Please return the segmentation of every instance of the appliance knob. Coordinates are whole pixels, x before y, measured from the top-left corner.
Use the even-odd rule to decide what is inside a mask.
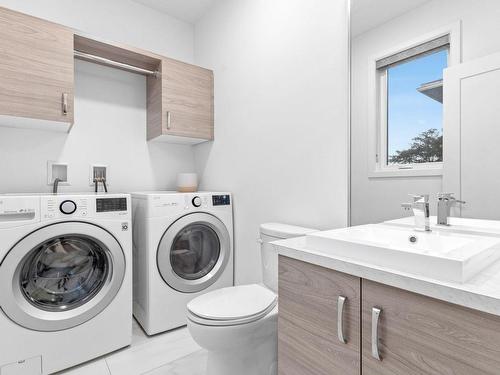
[[[198,196],[197,196],[192,199],[192,203],[194,207],[200,207],[202,205],[202,201],[200,197]]]
[[[60,211],[64,214],[68,215],[72,214],[76,211],[77,207],[76,203],[70,200],[64,200],[60,205]]]

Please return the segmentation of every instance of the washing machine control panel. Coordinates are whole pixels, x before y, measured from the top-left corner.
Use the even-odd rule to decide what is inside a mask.
[[[50,195],[41,197],[41,216],[42,220],[77,218],[83,219],[95,217],[112,217],[125,216],[130,214],[129,200],[126,196],[117,194],[113,196],[98,196],[76,195]]]

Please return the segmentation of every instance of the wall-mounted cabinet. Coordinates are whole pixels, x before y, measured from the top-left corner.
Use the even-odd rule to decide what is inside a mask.
[[[56,130],[68,130],[73,122],[74,64],[73,55],[73,31],[65,27],[6,9],[0,7],[0,124],[10,126],[23,126],[34,127],[44,125]]]
[[[163,57],[161,65],[161,81],[154,77],[148,77],[148,130],[147,134],[148,140],[155,140],[194,144],[213,139],[214,132],[213,97],[213,72],[203,68]]]
[[[147,140],[159,140],[176,143],[195,144],[213,139],[214,130],[213,101],[213,72],[209,70],[136,48],[107,41],[102,41],[65,27],[0,7],[0,125],[45,128],[68,130],[73,123],[74,57],[85,60],[145,75],[147,76]]]
[[[338,374],[369,375],[498,375],[500,367],[500,317],[473,310],[413,293],[285,257],[280,256],[279,269],[278,369],[280,375],[334,375]],[[346,297],[343,312],[339,313],[339,297]],[[344,329],[344,340],[337,334]]]

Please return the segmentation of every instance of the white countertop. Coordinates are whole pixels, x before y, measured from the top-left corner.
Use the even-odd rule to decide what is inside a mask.
[[[279,254],[285,256],[348,274],[434,298],[473,309],[500,316],[500,261],[493,264],[465,283],[461,284],[439,281],[410,274],[340,257],[324,252],[308,249],[306,245],[306,236],[272,242]]]

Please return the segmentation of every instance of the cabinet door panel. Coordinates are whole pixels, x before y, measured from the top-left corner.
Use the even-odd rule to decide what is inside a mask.
[[[165,134],[210,140],[213,139],[213,75],[212,71],[178,61],[169,59],[163,60],[162,73],[163,121]],[[168,126],[168,120],[167,113],[170,113],[170,123]]]
[[[369,281],[362,280],[362,375],[498,375],[500,371],[500,318],[402,290]],[[372,307],[379,307],[382,311],[379,322],[379,350],[382,361],[379,361],[372,357],[371,329]]]
[[[279,312],[278,335],[278,371],[280,375],[360,375],[360,279],[355,277],[292,259],[280,256],[279,265]],[[348,344],[341,343],[338,338],[337,321],[337,305],[339,296],[347,297],[343,316],[344,332]]]
[[[443,140],[443,149],[445,162],[443,166],[443,191],[453,191],[457,193],[458,198],[468,202],[456,208],[455,213],[466,217],[496,220],[500,219],[500,215],[496,205],[491,203],[486,197],[497,194],[500,188],[500,175],[498,171],[498,160],[500,156],[500,149],[497,141],[500,136],[499,118],[500,114],[500,107],[497,102],[500,95],[500,52],[492,55],[473,60],[463,64],[456,65],[445,70],[444,77],[444,95],[443,130],[446,135]]]
[[[24,117],[44,120],[73,123],[73,92],[74,78],[73,35],[72,31],[64,27],[32,17],[8,10],[0,7],[0,115]],[[63,110],[63,94],[67,94],[67,104],[66,115]]]

